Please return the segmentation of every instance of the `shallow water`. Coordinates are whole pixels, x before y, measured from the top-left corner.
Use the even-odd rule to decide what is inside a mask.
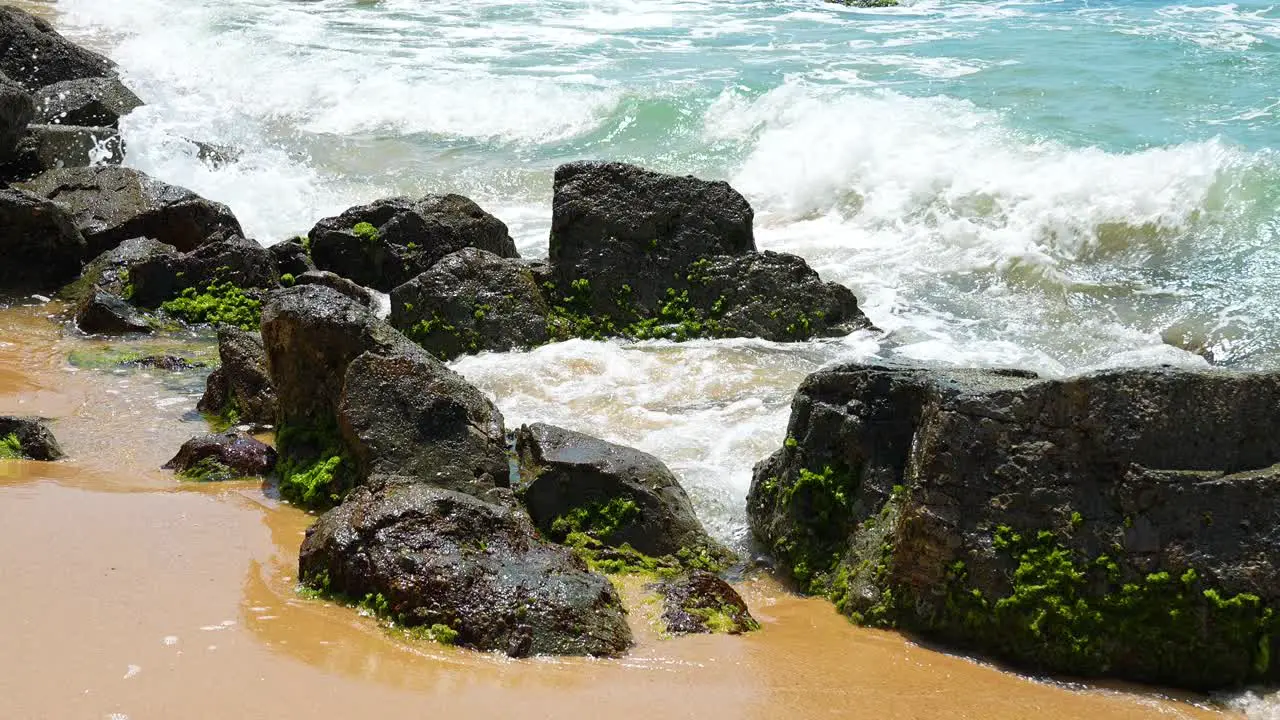
[[[204,423],[190,414],[198,372],[181,381],[166,373],[71,370],[65,359],[70,352],[93,350],[99,344],[68,337],[44,308],[0,309],[0,412],[48,416],[69,458],[59,463],[0,461],[0,559],[4,589],[0,596],[0,718],[28,719],[271,718],[401,717],[424,712],[470,718],[675,718],[883,717],[892,718],[1203,718],[1216,712],[1143,692],[1051,685],[913,646],[894,634],[855,628],[823,601],[793,597],[763,577],[738,586],[764,629],[749,635],[658,639],[634,581],[624,586],[639,646],[624,660],[511,660],[401,639],[349,609],[299,597],[294,590],[298,544],[313,517],[269,498],[256,483],[182,484],[157,467]]]

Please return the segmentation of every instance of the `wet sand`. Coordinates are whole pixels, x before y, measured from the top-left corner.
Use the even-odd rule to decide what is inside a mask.
[[[354,714],[392,717],[442,713],[465,718],[1001,718],[1194,718],[1216,716],[1216,712],[1142,691],[1130,693],[1036,682],[971,661],[919,648],[894,634],[855,628],[823,601],[794,597],[763,577],[739,586],[763,629],[747,636],[659,639],[648,625],[646,605],[634,602],[631,619],[640,645],[624,660],[542,659],[520,661],[405,640],[352,611],[295,594],[296,549],[313,517],[269,498],[258,484],[186,485],[158,468],[187,437],[205,429],[193,412],[200,375],[175,376],[159,371],[121,372],[68,368],[68,353],[100,348],[103,344],[71,337],[40,308],[0,309],[0,414],[45,415],[70,458],[56,464],[0,460],[0,639],[0,718],[350,718]],[[209,352],[207,340],[188,347]]]

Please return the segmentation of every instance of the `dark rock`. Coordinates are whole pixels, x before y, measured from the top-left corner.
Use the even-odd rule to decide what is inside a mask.
[[[521,657],[541,654],[616,656],[631,646],[631,636],[618,595],[607,579],[590,572],[570,551],[540,541],[525,516],[511,507],[486,503],[468,495],[428,486],[386,484],[382,491],[357,490],[343,505],[323,515],[307,533],[299,557],[299,576],[305,583],[331,593],[357,598],[377,596],[380,611],[405,627],[448,627],[451,640],[463,646]]]
[[[271,425],[275,423],[277,402],[275,391],[267,371],[267,358],[261,337],[257,334],[230,327],[223,327],[218,329],[218,351],[221,364],[208,378],[205,393],[196,408],[201,412],[221,416],[236,423],[243,422],[259,425]]]
[[[501,352],[545,344],[549,338],[547,326],[549,309],[530,270],[519,260],[500,257],[484,250],[468,248],[446,256],[424,273],[392,291],[390,323],[438,357],[449,360],[459,355],[487,350]]]
[[[133,238],[122,243],[114,249],[101,254],[84,267],[79,279],[58,291],[59,298],[78,304],[82,303],[93,291],[100,289],[110,294],[123,297],[129,284],[128,271],[130,266],[155,257],[176,254],[176,249],[169,245],[145,238]]]
[[[84,233],[91,257],[110,250],[126,239],[143,236],[171,245],[183,252],[195,249],[217,233],[242,235],[239,223],[225,205],[207,200],[186,189],[162,183],[136,170],[120,167],[53,169],[22,185],[24,189],[54,200],[74,217],[77,227]]]
[[[0,71],[31,91],[62,81],[90,77],[103,77],[113,74],[114,64],[105,57],[85,49],[65,39],[47,21],[11,6],[0,6]]]
[[[98,165],[118,165],[123,162],[125,149],[124,143],[117,130],[104,127],[86,127],[51,125],[30,125],[27,133],[18,144],[11,162],[4,166],[2,173],[16,180],[29,180],[45,172],[62,168],[88,167]]]
[[[85,254],[85,240],[65,211],[46,199],[20,190],[0,188],[0,258],[0,290],[20,290],[39,291],[52,289],[78,277]]]
[[[173,355],[150,355],[120,363],[120,367],[166,370],[164,371],[176,372],[199,369],[207,367],[205,363]]]
[[[585,281],[591,306],[600,310],[611,309],[616,320],[629,321],[631,316],[617,308],[616,294],[623,285],[630,287],[629,303],[648,310],[665,301],[668,288],[680,289],[688,267],[700,259],[722,255],[738,255],[754,251],[753,210],[744,198],[726,183],[667,175],[620,163],[576,162],[560,166],[555,173],[549,260],[557,286],[566,293],[575,281]]]
[[[224,240],[218,240],[202,245],[187,253],[153,253],[129,266],[128,275],[132,290],[130,300],[141,307],[156,307],[191,287],[200,292],[217,283],[229,283],[245,291],[258,290],[257,297],[265,296],[265,291],[279,286],[271,253],[255,241],[238,236]]]
[[[0,73],[0,166],[11,161],[20,140],[26,131],[28,124],[36,117],[33,99],[22,87]]]
[[[64,454],[54,436],[42,423],[39,419],[10,416],[0,416],[0,459],[27,459],[41,461],[53,461],[63,458]]]
[[[305,246],[299,238],[293,238],[278,243],[268,248],[274,259],[278,273],[282,278],[287,275],[295,277],[316,269]]]
[[[118,128],[120,118],[144,104],[115,75],[62,81],[41,88],[34,94],[38,121],[46,124]]]
[[[757,466],[748,503],[752,530],[803,588],[830,595],[841,609],[863,623],[891,626],[1037,670],[1084,676],[1104,675],[1200,690],[1280,679],[1270,613],[1280,602],[1280,528],[1273,510],[1280,496],[1280,388],[1280,375],[1152,369],[1111,371],[1065,380],[1040,380],[1026,373],[843,365],[819,371],[804,381],[793,402],[787,446]]]
[[[75,317],[76,326],[84,332],[92,334],[150,333],[152,329],[148,322],[133,307],[117,296],[96,288],[78,306]]]
[[[394,477],[396,482],[424,483],[485,497],[497,497],[490,490],[509,486],[509,466],[503,416],[484,394],[421,349],[406,343],[403,347],[391,352],[367,352],[354,359],[348,368],[336,418],[345,444],[354,459],[359,478]]]
[[[260,476],[269,473],[276,465],[276,453],[274,449],[249,435],[235,431],[219,434],[207,434],[194,437],[183,445],[175,457],[162,467],[171,469],[188,479],[199,481],[222,481],[251,476]]]
[[[720,257],[695,265],[688,275],[690,304],[695,307],[723,307],[715,319],[722,335],[738,337],[757,337],[774,341],[803,340],[813,337],[842,336],[870,326],[852,291],[840,284],[822,281],[817,273],[799,256],[766,251],[732,258]]]
[[[333,289],[367,307],[372,310],[377,311],[381,305],[372,291],[332,272],[313,270],[301,273],[295,277],[295,284],[299,285],[314,284],[322,285]]]
[[[466,247],[477,247],[504,257],[519,257],[505,225],[466,197],[453,194],[419,199],[397,198],[379,200],[369,205],[353,207],[339,216],[321,220],[310,232],[311,257],[319,269],[332,271],[364,286],[388,292],[426,270],[446,255]]]
[[[554,426],[539,423],[522,427],[517,433],[516,448],[519,456],[521,483],[519,493],[537,527],[551,538],[562,541],[569,532],[584,532],[608,546],[628,545],[647,556],[666,556],[705,557],[723,561],[728,552],[708,536],[696,516],[687,495],[671,471],[657,458],[641,451]]]
[[[197,158],[213,169],[219,169],[226,165],[239,161],[243,154],[241,150],[228,146],[192,140],[184,138],[197,148]]]
[[[758,629],[759,625],[750,614],[747,606],[738,593],[724,580],[709,572],[694,570],[688,574],[659,584],[656,589],[663,598],[662,620],[668,633],[675,634],[710,633],[716,632],[738,634]]]

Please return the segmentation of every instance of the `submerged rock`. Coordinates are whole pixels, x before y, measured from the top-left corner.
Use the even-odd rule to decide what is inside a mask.
[[[200,369],[208,366],[203,362],[190,360],[186,358],[174,355],[163,354],[161,355],[150,355],[121,362],[118,367],[127,368],[134,368],[157,369],[173,372],[177,372]]]
[[[119,297],[95,287],[76,308],[75,324],[81,331],[91,334],[110,334],[149,333],[152,329],[147,320],[130,305]]]
[[[519,494],[536,526],[548,536],[560,542],[577,532],[609,547],[628,546],[648,556],[672,556],[688,562],[716,567],[728,559],[729,552],[709,537],[696,516],[688,496],[672,472],[657,458],[641,451],[554,426],[539,423],[520,427],[516,440],[521,479]]]
[[[61,459],[64,454],[54,436],[42,423],[39,419],[11,416],[0,416],[0,459],[27,459],[41,461],[52,461]]]
[[[0,290],[40,291],[54,289],[79,275],[85,252],[85,241],[67,213],[53,203],[41,197],[20,190],[0,188],[0,258]]]
[[[0,6],[0,71],[19,83],[30,92],[56,82],[91,77],[105,77],[113,74],[114,64],[105,57],[76,45],[63,37],[47,21],[11,6]]]
[[[802,588],[829,595],[845,613],[866,624],[896,627],[1032,669],[1081,676],[1105,675],[1202,691],[1280,678],[1273,610],[1280,602],[1280,527],[1272,510],[1280,498],[1280,375],[1153,369],[1111,371],[1064,380],[1041,380],[1028,373],[843,365],[819,371],[805,380],[794,399],[786,446],[757,466],[748,502],[752,530]]]
[[[675,634],[716,633],[739,634],[758,629],[759,625],[751,615],[746,604],[741,597],[726,581],[707,571],[695,570],[685,575],[657,584],[656,589],[663,600],[662,620],[668,633]]]
[[[165,464],[163,468],[173,470],[186,479],[204,482],[214,482],[268,474],[276,464],[276,453],[274,449],[249,435],[237,432],[228,432],[220,434],[207,434],[194,437],[185,443],[174,458]]]
[[[300,551],[299,576],[306,584],[330,594],[364,599],[374,610],[403,626],[422,629],[463,646],[521,657],[541,654],[616,656],[631,646],[631,635],[619,597],[607,579],[590,572],[570,551],[539,540],[524,514],[509,507],[484,502],[469,495],[424,485],[385,484],[377,493],[361,488],[309,529]]]
[[[143,105],[142,101],[115,76],[83,78],[58,82],[41,88],[34,95],[38,121],[42,123],[58,125],[118,128],[120,118]]]
[[[529,268],[519,260],[501,257],[477,248],[467,248],[446,256],[419,276],[392,291],[390,323],[439,358],[448,360],[463,354],[484,351],[502,352],[545,344],[549,340],[548,327],[549,308]]]
[[[51,170],[22,185],[24,189],[53,200],[70,213],[87,241],[90,258],[111,249],[128,239],[143,236],[171,245],[183,252],[193,250],[214,236],[242,235],[239,223],[225,205],[207,200],[186,189],[160,182],[136,170],[120,167],[94,167]]]
[[[277,402],[275,391],[267,371],[267,361],[262,339],[258,334],[231,327],[223,327],[218,329],[218,352],[221,364],[207,379],[206,390],[197,407],[200,412],[217,416],[230,425],[245,423],[257,425],[272,425],[276,422]]]
[[[446,255],[466,247],[476,247],[504,257],[519,257],[505,225],[466,197],[451,194],[428,196],[418,200],[395,198],[379,200],[369,205],[353,207],[339,216],[321,220],[309,233],[311,257],[319,269],[332,271],[364,286],[387,292],[425,271]]]
[[[0,165],[11,162],[19,142],[26,131],[28,125],[35,117],[34,99],[19,85],[0,72]]]

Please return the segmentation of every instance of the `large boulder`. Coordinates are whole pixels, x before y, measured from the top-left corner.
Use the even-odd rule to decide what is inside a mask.
[[[117,78],[113,75],[104,77],[83,78],[58,82],[44,87],[37,91],[34,96],[38,120],[42,123],[58,125],[91,126],[118,128],[120,118],[143,105],[142,101]]]
[[[20,187],[53,200],[69,212],[88,243],[90,258],[111,249],[126,239],[143,236],[171,245],[183,252],[193,250],[213,236],[242,235],[239,223],[225,205],[207,200],[186,189],[166,184],[133,169],[110,167],[66,168],[43,173]]]
[[[377,493],[360,488],[342,505],[322,516],[307,532],[299,557],[299,577],[306,584],[332,594],[368,600],[368,606],[399,625],[426,630],[431,636],[476,649],[502,652],[517,658],[536,654],[618,656],[631,645],[631,635],[619,597],[608,580],[591,572],[568,550],[542,542],[522,512],[506,506],[487,503],[469,495],[425,485],[386,485]]]
[[[183,444],[178,453],[162,467],[173,470],[185,479],[201,482],[217,482],[248,477],[265,475],[273,469],[277,459],[275,450],[248,434],[233,431],[219,434],[207,434],[194,437]]]
[[[86,250],[85,240],[66,211],[44,198],[18,189],[0,188],[0,258],[0,290],[19,290],[40,291],[53,289],[79,276]]]
[[[51,170],[102,165],[120,165],[124,160],[125,144],[117,129],[103,127],[89,127],[34,124],[29,126],[13,153],[11,161],[0,170],[7,177],[17,180],[26,181]]]
[[[218,352],[221,365],[211,373],[206,383],[206,390],[197,407],[200,412],[215,416],[232,425],[247,423],[254,425],[273,425],[276,421],[277,398],[267,368],[266,354],[261,337],[255,332],[249,332],[233,327],[223,327],[218,330]]]
[[[0,459],[26,459],[42,461],[53,461],[63,458],[64,454],[54,436],[39,419],[13,416],[0,416]]]
[[[740,255],[755,250],[752,208],[746,200],[726,183],[667,175],[620,163],[576,162],[560,166],[555,172],[549,259],[556,285],[566,292],[577,282],[594,309],[616,308],[612,314],[622,322],[630,319],[616,298],[623,285],[629,288],[625,302],[643,308],[654,308],[665,301],[667,290],[687,272],[687,268],[700,259],[722,255]]]
[[[30,91],[61,81],[90,77],[103,77],[113,74],[114,64],[106,57],[85,49],[65,39],[47,21],[11,6],[0,6],[0,71]]]
[[[1080,676],[1102,675],[1200,690],[1280,680],[1274,610],[1280,603],[1280,525],[1273,510],[1280,496],[1280,373],[1257,374],[1161,369],[1110,371],[1063,380],[1041,380],[1028,373],[843,365],[819,371],[805,380],[794,399],[785,447],[757,466],[748,502],[752,530],[802,588],[826,594],[857,621],[902,629],[1029,668]]]
[[[741,597],[727,582],[716,575],[702,570],[694,570],[689,573],[660,583],[655,588],[662,599],[662,621],[666,632],[673,635],[704,633],[716,633],[739,634],[758,629],[759,625],[751,615],[747,606]]]
[[[535,347],[548,341],[548,306],[529,268],[519,260],[501,257],[478,248],[467,248],[445,256],[425,272],[391,292],[391,324],[441,359],[451,359],[463,354],[484,351],[504,352],[517,348]]]
[[[648,453],[547,424],[524,425],[517,433],[516,446],[520,467],[520,485],[517,491],[537,528],[557,541],[565,541],[571,533],[582,533],[609,547],[627,546],[653,557],[668,556],[717,566],[728,559],[728,552],[706,534],[683,487],[664,463]]]
[[[35,109],[33,98],[19,85],[0,73],[0,166],[11,161],[20,140],[26,131],[27,126],[35,118]]]
[[[151,239],[138,237],[126,240],[114,248],[97,256],[83,268],[80,278],[59,290],[58,297],[73,303],[80,303],[97,288],[117,296],[123,296],[129,284],[129,268],[148,259],[176,254],[176,248]]]
[[[339,216],[322,219],[309,233],[311,256],[319,269],[332,271],[365,286],[388,292],[426,270],[446,255],[466,247],[476,247],[504,257],[519,257],[505,225],[466,197],[451,194],[428,196],[418,200],[395,198],[379,200],[371,204],[350,208]]]
[[[253,240],[234,236],[223,240],[215,240],[187,252],[151,253],[130,265],[128,271],[131,301],[143,307],[153,308],[188,291],[197,295],[208,292],[212,286],[231,287],[260,301],[267,290],[275,288],[280,284],[270,252]]]
[[[152,329],[146,318],[120,297],[96,287],[76,306],[75,325],[84,333],[112,335],[135,333],[149,333]]]

